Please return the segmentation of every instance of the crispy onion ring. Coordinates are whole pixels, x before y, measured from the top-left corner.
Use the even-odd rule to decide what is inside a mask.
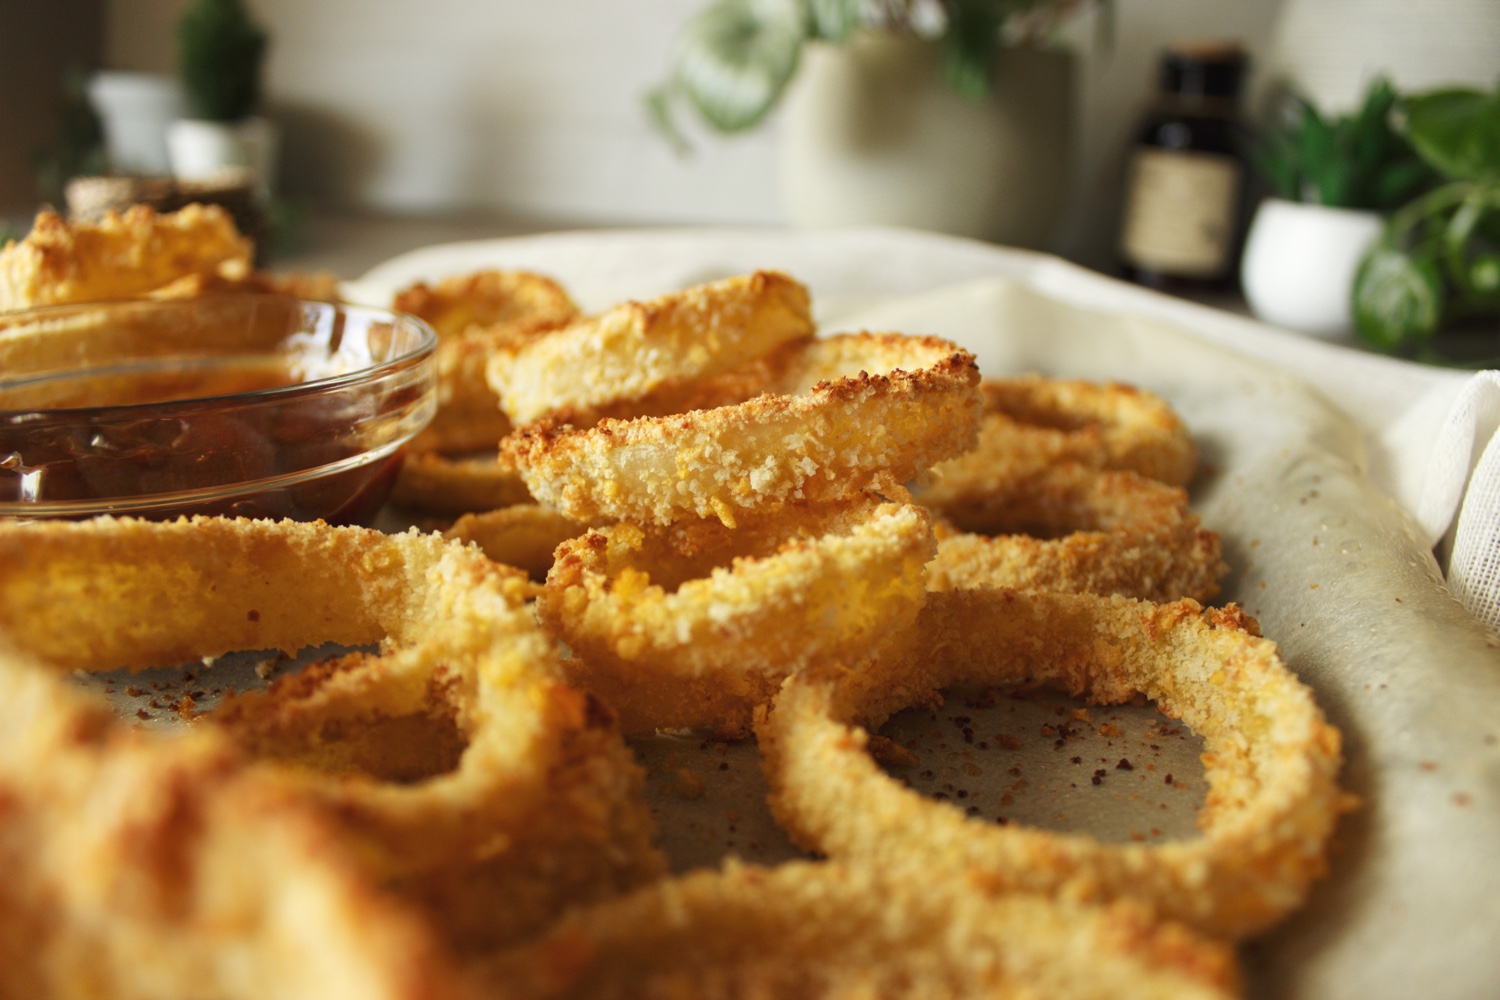
[[[1077,463],[1067,463],[1016,483],[1013,489],[945,513],[964,531],[939,524],[937,556],[929,566],[929,587],[934,590],[992,586],[1125,596],[1163,603],[1187,596],[1204,603],[1219,593],[1218,581],[1226,571],[1218,535],[1201,527],[1184,491],[1128,472],[1096,472]]]
[[[433,284],[418,282],[397,292],[392,301],[392,310],[415,315],[432,325],[440,337],[457,336],[475,328],[487,328],[520,320],[544,320],[554,324],[566,323],[576,317],[578,309],[562,286],[550,278],[529,272],[491,269],[444,279]]]
[[[559,792],[555,779],[581,740],[614,749],[615,759],[593,755],[623,796],[638,778],[613,726],[562,680],[554,645],[536,625],[526,599],[534,589],[519,572],[497,566],[476,550],[415,532],[395,536],[316,524],[197,518],[164,524],[104,518],[92,522],[0,525],[0,631],[62,670],[169,664],[239,649],[296,649],[326,640],[351,645],[384,642],[381,657],[359,657],[289,681],[275,694],[246,696],[220,720],[252,752],[293,764],[285,779],[333,810],[364,865],[378,877],[420,898],[469,881],[479,890],[516,844],[524,843]],[[612,846],[624,880],[661,862]],[[567,836],[590,837],[603,854],[609,831],[590,825]],[[403,749],[403,738],[423,736],[425,754]],[[596,822],[625,817],[625,806]]]
[[[930,480],[917,491],[919,501],[940,512],[971,506],[1061,462],[1080,462],[1093,468],[1128,471],[1175,486],[1184,486],[1192,479],[1197,459],[1196,447],[1181,420],[1164,401],[1152,393],[1126,385],[1026,376],[1008,379],[986,379],[983,383],[984,415],[974,451],[935,467]]]
[[[453,516],[531,502],[531,494],[515,470],[498,462],[494,454],[451,457],[434,452],[419,452],[406,455],[392,492],[391,502],[401,509]]]
[[[123,213],[109,212],[96,223],[70,222],[53,211],[40,212],[28,237],[0,248],[0,312],[39,306],[138,297],[195,273],[236,279],[249,274],[254,245],[239,233],[228,213],[219,207],[191,204],[176,212],[160,213],[145,205],[134,205]]]
[[[668,294],[648,302],[626,302],[598,316],[578,320],[550,334],[495,355],[487,373],[507,415],[517,424],[525,424],[558,410],[585,411],[730,371],[789,341],[810,337],[813,332],[807,289],[782,273],[761,271]]]
[[[0,645],[0,867],[0,989],[6,996],[250,1000],[314,1000],[348,994],[380,1000],[432,1000],[464,997],[444,949],[420,920],[382,892],[350,857],[329,815],[266,769],[250,765],[214,731],[189,731],[169,737],[123,725],[110,708],[67,685],[39,662]]]
[[[419,282],[398,292],[393,299],[392,310],[410,313],[429,322],[440,336],[436,354],[439,406],[433,421],[413,442],[416,449],[452,455],[492,448],[511,428],[484,373],[489,360],[500,351],[515,348],[549,330],[575,319],[579,310],[562,287],[551,279],[527,272],[488,270],[446,279],[433,285]]]
[[[775,816],[799,844],[838,859],[877,864],[915,862],[970,872],[1003,888],[1095,898],[1135,898],[1170,918],[1219,936],[1238,938],[1259,932],[1302,903],[1311,881],[1323,872],[1325,847],[1344,801],[1336,784],[1341,738],[1268,642],[1243,629],[1254,624],[1234,608],[1204,611],[1192,600],[1162,606],[1113,598],[983,588],[933,594],[904,646],[894,647],[860,669],[811,668],[791,678],[758,728]],[[885,775],[864,750],[868,734],[892,714],[950,684],[1052,683],[1102,703],[1119,703],[1139,691],[1204,737],[1208,797],[1199,817],[1200,836],[1160,845],[1104,844],[1088,836],[982,823],[949,806],[932,802]]]
[[[643,778],[608,712],[573,691],[547,691],[550,701],[537,706],[559,743],[555,757],[546,766],[546,794],[531,806],[520,823],[494,824],[477,833],[484,839],[467,845],[448,838],[447,810],[429,808],[431,835],[445,839],[435,845],[446,857],[418,859],[405,841],[395,865],[383,865],[387,887],[420,904],[451,946],[464,953],[483,952],[538,932],[567,907],[609,897],[662,875],[663,861],[651,844],[654,828],[642,799]],[[423,683],[390,666],[390,659],[354,655],[320,664],[278,681],[268,690],[233,698],[207,719],[252,755],[341,780],[344,786],[332,791],[315,778],[314,794],[333,801],[362,850],[390,848],[383,832],[370,844],[367,801],[373,789],[393,789],[434,782],[462,767],[464,754],[494,752],[495,746],[464,745],[464,735],[503,720],[485,720],[487,678],[437,668]]]
[[[688,515],[717,517],[731,526],[739,512],[795,500],[822,502],[905,481],[925,469],[972,446],[978,421],[977,370],[972,354],[938,338],[863,333],[789,344],[775,392],[712,410],[630,420],[608,419],[582,430],[545,421],[523,427],[501,442],[501,457],[515,466],[536,499],[582,522],[611,519],[664,524]]]
[[[555,551],[559,545],[584,533],[589,527],[540,505],[523,502],[509,507],[461,516],[444,535],[449,539],[478,545],[489,559],[524,571],[534,580],[544,580],[553,563]]]
[[[923,565],[932,557],[933,545],[926,511],[913,505],[889,504],[869,496],[853,503],[788,508],[774,515],[744,518],[736,529],[702,518],[647,529],[625,523],[595,530],[561,545],[536,607],[540,619],[577,657],[564,663],[576,681],[614,707],[626,732],[705,726],[733,732],[748,731],[754,706],[769,702],[784,676],[820,656],[855,656],[912,621],[923,599]]]
[[[1048,997],[1057,1000],[1115,997],[1229,998],[1240,994],[1233,950],[1176,926],[1155,923],[1138,908],[1120,904],[1102,907],[1019,894],[992,896],[973,890],[961,880],[937,878],[910,868],[897,873],[829,863],[796,862],[768,870],[731,863],[721,872],[700,871],[569,916],[538,941],[485,962],[474,976],[485,995],[549,1000],[642,997]]]

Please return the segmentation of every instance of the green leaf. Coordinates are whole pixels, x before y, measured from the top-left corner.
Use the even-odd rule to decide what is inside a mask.
[[[1409,98],[1405,108],[1407,133],[1413,145],[1423,158],[1439,171],[1451,178],[1480,181],[1500,179],[1500,90],[1490,93],[1464,89],[1449,89],[1431,92]]]
[[[864,0],[805,0],[807,9],[807,21],[811,34],[818,39],[834,42],[844,42],[861,22],[864,8]]]
[[[958,4],[950,8],[947,28],[943,38],[943,75],[948,84],[960,94],[974,100],[983,100],[988,96],[999,49],[999,34],[1005,14],[993,4],[971,2]]]
[[[1366,192],[1366,206],[1379,210],[1388,210],[1406,202],[1434,181],[1435,175],[1426,162],[1410,152],[1403,158],[1391,161],[1378,169],[1370,179]]]
[[[673,111],[673,103],[674,91],[670,83],[650,90],[643,98],[649,118],[657,130],[670,144],[677,155],[686,157],[691,151],[691,146],[677,125]]]
[[[1339,146],[1334,128],[1326,122],[1311,104],[1303,103],[1302,108],[1299,141],[1299,151],[1306,180],[1312,187],[1315,201],[1322,205],[1338,206],[1342,204],[1346,177],[1343,158],[1339,154]]]
[[[676,64],[675,83],[710,124],[724,133],[745,130],[759,123],[772,108],[796,70],[807,31],[802,0],[717,0],[689,23],[682,37]]]
[[[1469,267],[1469,284],[1477,292],[1484,295],[1500,295],[1500,253],[1484,253],[1475,256]]]
[[[1444,303],[1444,292],[1441,274],[1435,261],[1428,255],[1415,256],[1381,243],[1368,253],[1357,270],[1353,291],[1353,309],[1356,327],[1362,338],[1374,347],[1388,351],[1431,337],[1440,324]]]

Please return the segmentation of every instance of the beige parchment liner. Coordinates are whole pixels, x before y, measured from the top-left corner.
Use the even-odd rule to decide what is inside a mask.
[[[1436,562],[1407,514],[1363,476],[1368,467],[1387,485],[1419,483],[1425,466],[1409,448],[1400,469],[1386,438],[1407,425],[1433,426],[1460,380],[1317,345],[1311,356],[1384,386],[1361,395],[1363,427],[1274,366],[1277,351],[1298,343],[1290,335],[1222,314],[1183,306],[1039,255],[915,232],[876,229],[793,233],[776,230],[672,230],[558,234],[422,248],[375,268],[351,288],[366,301],[380,305],[403,283],[489,267],[530,267],[561,279],[586,309],[762,267],[783,268],[809,284],[824,332],[870,327],[946,336],[975,351],[986,373],[1027,372],[1132,381],[1163,394],[1184,414],[1200,443],[1206,467],[1193,495],[1206,524],[1222,533],[1233,570],[1221,599],[1238,601],[1255,614],[1346,736],[1345,785],[1365,803],[1340,826],[1330,872],[1302,911],[1244,952],[1256,998],[1461,998],[1496,996],[1500,981],[1500,658],[1495,639],[1446,592]],[[741,848],[752,841],[771,859],[779,850],[770,831],[758,838],[748,809],[738,821]],[[738,816],[732,783],[697,800]],[[740,795],[754,795],[754,774],[741,778]],[[1377,401],[1388,393],[1392,401],[1388,419]],[[1232,345],[1240,330],[1246,337],[1243,354]]]

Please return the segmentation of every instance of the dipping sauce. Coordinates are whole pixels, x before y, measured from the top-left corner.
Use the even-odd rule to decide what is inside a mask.
[[[136,357],[90,359],[75,369],[56,369],[50,342],[48,368],[31,375],[0,372],[0,517],[84,517],[110,512],[162,519],[193,513],[369,524],[387,498],[404,458],[407,440],[428,421],[435,403],[430,348],[406,365],[400,358],[382,365],[380,355],[396,338],[400,319],[381,313],[357,330],[341,308],[300,302],[307,313],[286,309],[270,318],[289,330],[272,329],[264,344],[222,353],[186,340],[165,351],[158,340]],[[267,304],[253,304],[254,321],[267,327]],[[214,303],[213,319],[224,322],[225,304]],[[131,307],[169,309],[171,302]],[[334,311],[341,321],[329,324],[326,311]]]

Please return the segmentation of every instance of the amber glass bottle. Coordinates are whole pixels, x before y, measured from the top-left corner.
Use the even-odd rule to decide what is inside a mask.
[[[1162,57],[1158,98],[1138,129],[1129,155],[1118,253],[1126,276],[1143,284],[1178,292],[1225,290],[1233,287],[1243,219],[1246,170],[1240,153],[1239,96],[1247,62],[1241,48],[1220,42],[1176,45]]]

